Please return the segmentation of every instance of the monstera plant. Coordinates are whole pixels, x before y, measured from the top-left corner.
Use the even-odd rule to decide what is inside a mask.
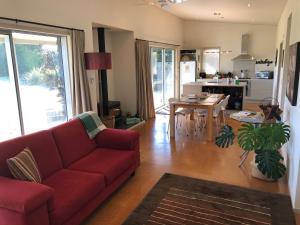
[[[256,124],[246,123],[241,126],[238,131],[238,143],[243,150],[248,151],[255,151],[255,163],[259,171],[265,176],[275,181],[285,175],[286,169],[285,165],[283,163],[283,158],[280,152],[281,147],[289,140],[290,136],[290,127],[282,122],[275,122],[273,123],[268,123]],[[227,148],[232,145],[235,137],[232,127],[226,125],[221,128],[220,134],[216,138],[216,145],[222,148]]]

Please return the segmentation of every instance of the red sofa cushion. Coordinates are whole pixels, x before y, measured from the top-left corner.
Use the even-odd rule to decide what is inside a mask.
[[[24,148],[29,147],[37,163],[42,179],[44,179],[52,174],[58,170],[62,168],[62,162],[57,148],[53,137],[51,131],[47,130],[48,131],[42,131],[20,137],[0,143],[0,176],[12,177],[7,165],[6,160],[16,155],[24,149]]]
[[[58,148],[60,152],[63,162],[64,166],[67,167],[72,163],[77,160],[81,158],[94,150],[96,146],[95,142],[89,138],[85,129],[79,119],[75,119],[68,122],[53,128],[52,129],[53,134]]]
[[[53,188],[55,193],[54,196],[54,210],[50,212],[50,219],[51,225],[59,225],[63,223],[72,216],[83,207],[87,203],[92,199],[105,188],[104,176],[100,174],[90,173],[65,169],[62,169],[45,180],[43,184],[47,185]]]
[[[83,171],[87,172],[98,173],[104,174],[107,185],[111,184],[114,180],[128,169],[128,168],[136,163],[136,156],[137,152],[135,151],[118,150],[106,149],[99,148],[94,151],[88,155],[81,159],[71,165],[68,169]]]
[[[137,150],[138,147],[139,149],[139,133],[135,131],[114,129],[107,128],[99,133],[95,138],[95,142],[96,142],[98,148],[121,149],[120,150],[124,149],[127,150]]]

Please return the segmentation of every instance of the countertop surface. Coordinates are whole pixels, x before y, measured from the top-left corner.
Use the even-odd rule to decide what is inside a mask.
[[[239,84],[235,84],[234,82],[230,83],[224,82],[218,81],[220,82],[193,82],[185,84],[186,85],[193,85],[208,86],[212,86],[229,87],[245,87],[248,85],[244,82],[240,82]]]

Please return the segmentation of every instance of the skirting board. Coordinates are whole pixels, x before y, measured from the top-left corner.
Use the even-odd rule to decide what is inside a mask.
[[[145,120],[142,121],[135,125],[127,129],[127,130],[131,130],[139,127],[145,124]]]

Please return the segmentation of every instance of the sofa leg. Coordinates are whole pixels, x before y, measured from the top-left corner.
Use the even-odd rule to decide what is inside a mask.
[[[132,172],[131,177],[135,176],[135,172],[136,171]]]

